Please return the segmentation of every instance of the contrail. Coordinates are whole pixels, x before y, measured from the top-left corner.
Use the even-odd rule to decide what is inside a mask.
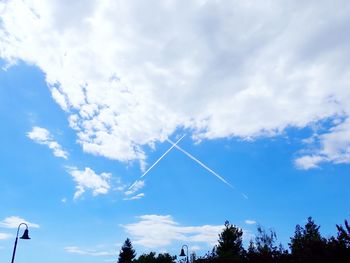
[[[168,142],[172,144],[172,146],[176,148],[182,152],[197,163],[208,171],[215,176],[220,180],[231,188],[234,189],[235,187],[228,182],[222,177],[217,173],[211,169],[202,162],[192,155],[183,149],[175,143],[173,142],[169,139],[167,139]],[[248,196],[243,193],[240,194],[246,199],[248,199]]]
[[[175,147],[176,147],[179,142],[186,136],[184,135],[174,143],[173,142],[171,143],[172,145],[156,162],[152,165],[141,175],[140,179],[147,175],[148,172],[162,159]],[[130,189],[134,186],[137,181],[137,180],[128,188]]]

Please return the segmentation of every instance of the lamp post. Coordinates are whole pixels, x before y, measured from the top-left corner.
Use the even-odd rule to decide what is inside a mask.
[[[181,257],[186,256],[186,263],[189,263],[188,256],[188,246],[187,245],[183,245],[181,249],[181,251],[179,256]],[[184,247],[186,247],[187,251],[187,252],[185,255]]]
[[[30,238],[28,234],[28,225],[25,223],[20,223],[17,230],[17,233],[14,246],[13,252],[12,259],[11,263],[14,263],[15,256],[18,239],[18,236],[21,225],[25,225],[26,227],[26,228],[23,234],[20,238],[21,239],[29,240]]]

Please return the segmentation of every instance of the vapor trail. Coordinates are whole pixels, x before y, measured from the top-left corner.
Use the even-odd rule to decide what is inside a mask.
[[[221,176],[217,173],[211,169],[202,162],[192,155],[183,149],[175,143],[173,142],[169,139],[167,139],[168,142],[172,144],[172,146],[176,148],[182,152],[190,158],[196,162],[205,169],[215,176],[220,180],[231,188],[234,189],[234,186],[232,185],[228,182]],[[243,193],[240,194],[246,199],[248,199],[247,195],[246,195]]]
[[[171,143],[172,145],[156,162],[152,165],[141,175],[140,179],[147,175],[148,172],[162,159],[175,147],[176,147],[179,142],[186,136],[184,135],[174,143],[173,142]],[[128,188],[130,189],[134,186],[137,181],[137,180]]]

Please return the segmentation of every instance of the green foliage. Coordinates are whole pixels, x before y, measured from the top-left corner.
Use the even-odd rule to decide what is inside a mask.
[[[119,254],[118,263],[131,263],[136,256],[135,250],[134,250],[131,242],[129,238],[128,237],[125,241]]]

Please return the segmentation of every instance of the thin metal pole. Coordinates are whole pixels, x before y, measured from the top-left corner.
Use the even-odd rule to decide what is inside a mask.
[[[12,259],[11,263],[14,263],[15,256],[18,239],[18,235],[15,240],[15,242],[13,252]]]
[[[186,263],[189,263],[188,254],[188,246],[187,245],[183,245],[182,248],[183,250],[183,247],[186,247],[187,252],[186,255]]]
[[[26,229],[28,229],[28,225],[25,223],[20,223],[18,227],[15,241],[13,252],[12,256],[12,260],[11,263],[14,263],[15,255],[17,246],[18,238],[19,230],[21,226],[21,225],[25,225],[26,227]]]

